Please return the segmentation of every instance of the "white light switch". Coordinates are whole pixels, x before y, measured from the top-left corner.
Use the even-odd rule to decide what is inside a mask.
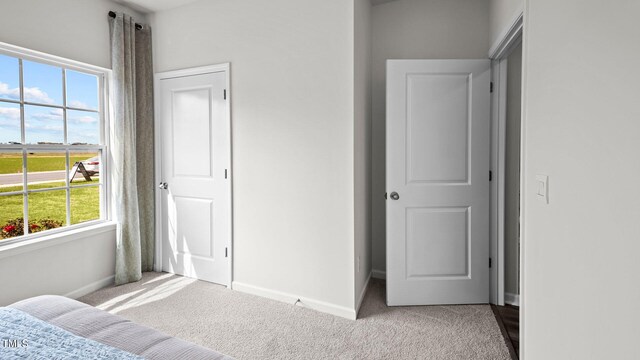
[[[549,203],[548,180],[548,176],[546,175],[536,175],[536,196],[537,194],[539,200],[543,201],[547,204]]]

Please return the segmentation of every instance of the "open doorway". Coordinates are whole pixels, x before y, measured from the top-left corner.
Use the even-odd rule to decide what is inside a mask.
[[[511,345],[512,357],[517,359],[519,355],[520,281],[520,157],[521,133],[522,45],[520,42],[505,59],[506,71],[506,90],[506,94],[504,114],[504,159],[501,177],[504,194],[502,203],[503,209],[501,227],[503,238],[503,256],[504,279],[503,304],[497,305],[494,309],[506,340]]]
[[[507,89],[505,139],[505,169],[504,183],[505,187],[504,210],[505,284],[505,303],[510,305],[519,306],[519,263],[520,241],[519,227],[520,223],[520,170],[521,118],[521,88],[522,66],[522,46],[520,43],[507,58]]]
[[[521,23],[512,28],[512,33],[504,39],[500,49],[493,53],[493,75],[494,89],[492,106],[493,110],[493,163],[492,167],[496,172],[496,180],[493,185],[492,210],[492,256],[497,257],[496,266],[493,270],[492,299],[493,309],[513,359],[518,359],[520,351],[521,297],[521,282],[520,245],[521,241],[520,222],[521,177],[520,173],[521,163],[521,129],[522,49],[522,32]]]

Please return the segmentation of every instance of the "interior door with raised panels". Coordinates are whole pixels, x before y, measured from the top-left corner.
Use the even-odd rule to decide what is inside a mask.
[[[387,305],[422,305],[488,303],[489,296],[490,106],[490,60],[389,60],[387,64],[386,175],[386,186],[389,196],[387,202]]]
[[[159,185],[162,199],[162,270],[168,272],[230,286],[229,250],[231,233],[230,224],[230,188],[228,176],[230,146],[225,72],[214,72],[198,75],[160,79],[161,139],[162,156],[161,167],[162,178]]]

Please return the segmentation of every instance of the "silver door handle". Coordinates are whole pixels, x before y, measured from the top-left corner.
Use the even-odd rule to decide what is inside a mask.
[[[168,184],[165,182],[161,182],[158,187],[161,189],[166,190],[168,188]]]
[[[391,199],[394,200],[398,200],[399,198],[399,194],[396,192],[392,192],[390,195]]]

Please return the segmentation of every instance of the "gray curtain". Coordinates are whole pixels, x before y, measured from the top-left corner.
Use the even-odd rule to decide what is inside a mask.
[[[118,224],[116,249],[115,282],[118,285],[140,280],[143,271],[153,271],[154,255],[154,184],[153,73],[150,30],[147,25],[141,30],[136,30],[134,19],[125,14],[117,13],[115,18],[109,18],[110,27],[113,80],[111,87],[111,105],[112,121],[110,133],[110,146],[113,165],[111,169],[113,215]]]

